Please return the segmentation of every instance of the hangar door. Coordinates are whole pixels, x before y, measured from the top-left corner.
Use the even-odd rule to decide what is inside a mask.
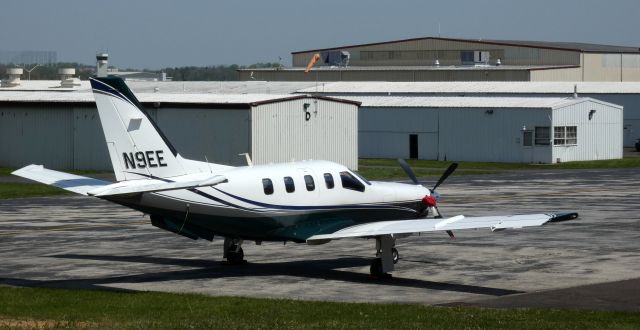
[[[437,111],[432,111],[419,108],[395,108],[361,107],[358,118],[359,124],[358,130],[359,134],[358,140],[359,158],[401,158],[438,159],[438,116]]]

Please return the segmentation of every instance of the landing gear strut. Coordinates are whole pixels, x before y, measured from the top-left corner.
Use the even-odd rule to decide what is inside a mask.
[[[229,264],[241,264],[246,262],[244,259],[244,254],[243,250],[241,246],[244,240],[239,239],[225,238],[224,243],[223,258],[226,258]]]
[[[390,235],[384,235],[376,237],[376,258],[371,262],[370,271],[371,275],[377,278],[389,278],[392,276],[387,272],[393,271],[395,262],[396,264],[399,260],[399,255],[397,250],[395,247],[395,239]]]

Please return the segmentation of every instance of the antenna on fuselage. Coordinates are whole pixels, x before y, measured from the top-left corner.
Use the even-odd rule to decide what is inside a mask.
[[[204,158],[205,156],[205,160],[210,170],[210,173],[213,173],[212,168],[209,162],[208,161],[207,157],[206,156],[205,154]]]
[[[249,153],[242,153],[238,155],[241,156],[245,156],[246,160],[248,166],[253,166],[253,164],[250,156]]]

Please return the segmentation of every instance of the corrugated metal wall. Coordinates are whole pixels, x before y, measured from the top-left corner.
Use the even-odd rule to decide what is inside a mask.
[[[51,168],[74,168],[74,126],[73,109],[68,106],[64,107],[56,105],[34,104],[11,104],[0,109],[0,166],[11,167],[19,167],[31,164],[41,164]]]
[[[297,160],[320,159],[334,161],[356,170],[358,157],[357,149],[358,143],[357,127],[358,119],[358,109],[357,105],[311,98],[261,105],[253,108],[251,113],[252,137],[252,159],[257,164]],[[305,104],[309,105],[305,111]]]
[[[414,70],[360,70],[352,68],[348,70],[322,71],[313,71],[307,74],[300,70],[277,70],[253,71],[253,79],[269,81],[530,81],[530,74],[529,70],[484,70],[479,69],[469,70],[452,69],[448,70],[444,68],[437,70],[422,70],[418,69]],[[252,80],[251,75],[251,71],[239,71],[239,79],[245,81]]]
[[[237,154],[250,152],[250,109],[195,109],[173,108],[161,108],[155,111],[156,121],[159,127],[183,157],[190,159],[230,165],[247,165],[244,157]]]
[[[522,140],[523,134],[523,126],[528,130],[534,131],[536,126],[551,127],[550,116],[550,110],[541,109],[503,108],[488,109],[480,108],[441,108],[440,113],[440,136],[439,141],[440,159],[463,161],[508,162],[539,163],[549,163],[551,159],[551,146],[535,145],[528,147],[523,146]]]
[[[569,161],[611,159],[622,158],[623,154],[622,143],[623,109],[617,108],[611,106],[588,101],[570,106],[554,110],[553,115],[553,120],[554,126],[577,126],[577,145],[565,146],[554,145],[553,150],[553,161],[560,159],[561,162]],[[596,111],[589,120],[589,113],[592,109]]]
[[[361,158],[410,158],[410,149],[409,134],[418,134],[418,159],[438,159],[438,110],[426,110],[422,108],[386,108],[362,107],[359,114],[358,123],[359,154]]]
[[[73,147],[73,169],[89,169],[107,171],[112,171],[112,166],[109,157],[102,128],[98,114],[94,106],[81,106],[73,108],[73,130],[74,134]]]

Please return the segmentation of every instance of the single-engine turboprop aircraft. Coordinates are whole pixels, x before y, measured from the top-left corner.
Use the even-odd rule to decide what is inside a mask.
[[[276,164],[235,167],[183,159],[148,115],[123,80],[115,76],[90,79],[115,176],[116,183],[46,169],[40,165],[32,165],[16,170],[13,174],[80,194],[104,199],[149,214],[152,225],[194,239],[201,238],[211,240],[217,235],[224,237],[223,257],[230,263],[243,262],[242,241],[290,241],[312,245],[323,244],[335,239],[354,238],[375,238],[376,257],[369,268],[375,277],[387,276],[399,259],[394,240],[420,232],[443,231],[453,237],[453,230],[486,228],[492,231],[541,225],[577,218],[577,213],[468,217],[460,215],[444,219],[437,210],[438,186],[455,170],[457,163],[448,168],[432,189],[420,185],[411,168],[401,159],[400,164],[414,184],[370,182],[342,165],[327,161],[304,161]]]

